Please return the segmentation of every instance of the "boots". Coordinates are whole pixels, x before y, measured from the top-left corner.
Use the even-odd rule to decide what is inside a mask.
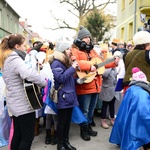
[[[69,139],[68,138],[64,140],[64,145],[67,150],[76,150],[76,148],[71,145],[70,146]]]
[[[51,130],[50,129],[46,129],[46,135],[45,140],[45,144],[50,144],[51,142]]]
[[[56,145],[57,143],[57,132],[58,131],[54,130],[54,133],[52,137],[51,138],[51,145]]]
[[[80,135],[83,140],[88,141],[90,140],[90,136],[88,132],[88,125],[82,125],[84,126],[80,126]]]
[[[104,129],[108,129],[109,127],[106,121],[106,119],[101,119],[101,125]]]
[[[36,118],[35,129],[35,136],[39,135],[39,118]]]
[[[91,136],[97,136],[98,132],[97,134],[97,131],[93,131],[90,124],[89,126],[88,124],[88,134]]]
[[[92,122],[89,124],[93,127],[97,126],[96,125],[94,121],[94,117],[92,117]]]
[[[115,120],[115,118],[111,118],[110,121],[110,123],[113,127]]]
[[[64,145],[64,142],[63,141],[59,141],[58,139],[57,150],[67,150]]]

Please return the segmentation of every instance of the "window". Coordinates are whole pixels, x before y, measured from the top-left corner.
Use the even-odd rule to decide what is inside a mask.
[[[0,28],[2,25],[2,10],[0,8]]]
[[[133,1],[134,0],[129,0],[129,4],[131,4]]]
[[[124,39],[124,27],[122,27],[121,30],[121,39]]]
[[[133,37],[133,22],[132,22],[130,23],[129,24],[129,32],[127,33],[129,33],[128,37],[130,41]]]
[[[8,31],[9,27],[9,15],[7,15],[6,22],[6,28]]]
[[[125,0],[122,0],[122,10],[121,8],[122,12],[125,8]]]

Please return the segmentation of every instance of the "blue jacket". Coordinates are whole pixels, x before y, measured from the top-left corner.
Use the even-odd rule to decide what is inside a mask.
[[[62,88],[59,90],[58,95],[58,99],[57,108],[59,109],[70,108],[76,106],[78,106],[78,102],[75,87],[75,83],[74,76],[75,70],[72,66],[68,68],[59,60],[55,59],[51,65],[52,71],[54,75],[55,89],[57,89],[63,84]]]

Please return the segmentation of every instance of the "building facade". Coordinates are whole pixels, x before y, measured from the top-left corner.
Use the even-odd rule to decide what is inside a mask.
[[[125,42],[132,40],[133,36],[138,30],[139,29],[143,29],[145,25],[145,23],[147,23],[150,18],[150,0],[117,0],[117,21],[116,34],[116,38],[123,39],[124,39]],[[147,29],[149,26],[148,24]]]
[[[19,19],[20,17],[10,5],[4,0],[0,0],[0,39],[3,38],[3,37],[13,33],[18,33],[19,31]]]

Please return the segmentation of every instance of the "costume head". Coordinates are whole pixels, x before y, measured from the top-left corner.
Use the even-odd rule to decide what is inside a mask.
[[[80,26],[77,38],[81,40],[84,38],[89,37],[91,38],[91,34],[90,33],[85,27],[81,26]]]
[[[150,43],[150,33],[146,31],[140,31],[136,33],[133,38],[134,45],[140,45]]]
[[[145,74],[137,67],[134,67],[132,70],[132,80],[140,81],[147,82],[147,78]]]

